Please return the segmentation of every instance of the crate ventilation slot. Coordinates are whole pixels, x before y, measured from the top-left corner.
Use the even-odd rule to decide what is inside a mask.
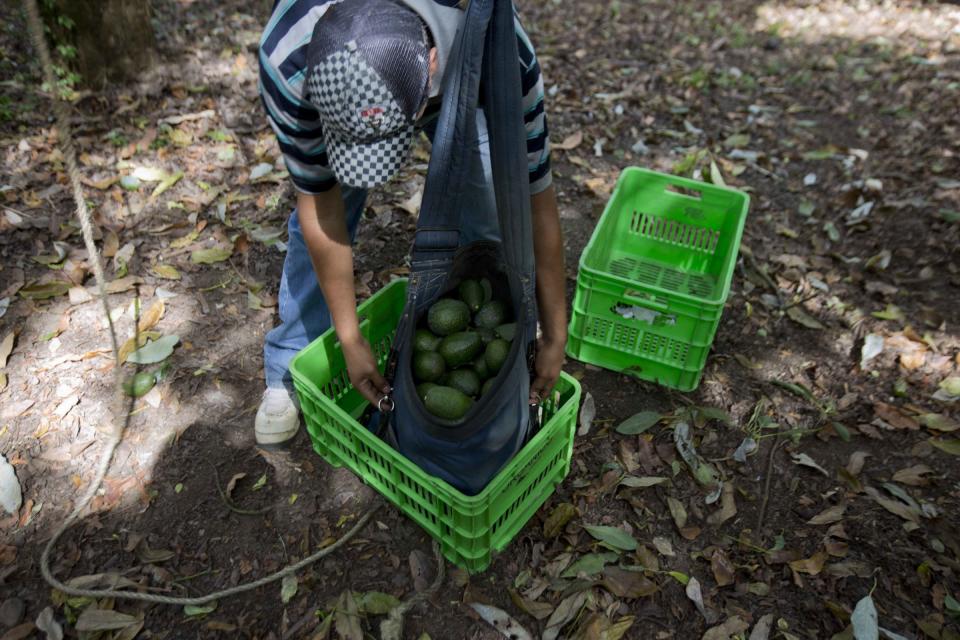
[[[712,255],[716,249],[719,241],[720,232],[712,229],[684,224],[677,221],[634,211],[630,228],[633,233],[662,242],[676,245],[703,252]]]
[[[709,276],[697,274],[688,274],[678,270],[655,263],[644,261],[629,257],[622,257],[612,261],[608,268],[610,274],[644,284],[658,287],[664,290],[685,293],[702,298],[708,298],[713,294],[715,287],[713,279]]]
[[[675,363],[679,366],[685,366],[689,352],[689,344],[651,333],[645,333],[641,339],[640,348],[640,353],[649,357],[658,359],[671,361]]]

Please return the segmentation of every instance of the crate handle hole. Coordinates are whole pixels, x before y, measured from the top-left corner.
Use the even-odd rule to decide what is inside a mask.
[[[702,192],[699,190],[687,187],[683,187],[678,185],[669,184],[665,186],[665,191],[674,193],[688,197],[697,200],[702,200]]]
[[[645,306],[662,311],[666,311],[668,307],[667,303],[650,294],[633,289],[625,289],[621,297],[626,302]]]

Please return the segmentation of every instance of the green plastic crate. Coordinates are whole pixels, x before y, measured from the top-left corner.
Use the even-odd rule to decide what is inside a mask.
[[[440,479],[427,474],[358,422],[368,404],[349,382],[341,347],[332,329],[303,349],[289,365],[314,450],[333,466],[347,466],[437,540],[446,559],[471,572],[483,571],[489,564],[493,553],[503,550],[566,476],[570,467],[580,387],[576,380],[564,373],[544,405],[543,427],[478,495],[467,496]],[[406,300],[406,279],[392,282],[358,307],[361,332],[371,345],[382,371]]]
[[[573,358],[683,391],[697,388],[728,294],[749,204],[748,195],[736,190],[633,167],[624,170],[590,240],[581,257],[566,353]]]

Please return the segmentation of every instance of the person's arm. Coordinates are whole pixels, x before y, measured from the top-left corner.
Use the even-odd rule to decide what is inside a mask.
[[[369,345],[359,331],[354,281],[352,248],[347,230],[342,195],[338,185],[328,191],[315,195],[298,193],[298,213],[305,242],[321,289],[329,309],[335,330],[341,343],[351,383],[374,406],[382,396],[390,393],[389,385],[380,374]]]
[[[567,324],[565,290],[566,283],[563,240],[554,187],[552,185],[543,191],[532,196],[531,202],[536,272],[536,288],[542,336],[539,342],[536,363],[536,376],[530,390],[530,401],[536,403],[549,393],[558,379],[564,360],[564,351],[567,339]]]

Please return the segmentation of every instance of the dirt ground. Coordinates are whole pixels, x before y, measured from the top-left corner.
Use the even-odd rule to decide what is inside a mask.
[[[565,638],[854,638],[850,615],[868,594],[886,638],[960,638],[960,476],[957,472],[960,382],[960,7],[943,1],[557,1],[519,4],[545,74],[555,177],[567,245],[568,296],[572,301],[578,261],[622,167],[638,166],[710,179],[712,173],[750,194],[751,206],[730,294],[699,389],[687,395],[570,360],[565,366],[595,403],[595,417],[579,428],[570,476],[484,574],[471,576],[451,566],[439,594],[406,615],[404,638],[500,638],[467,604],[485,602],[507,612],[536,637],[552,626]],[[120,341],[133,335],[135,300],[156,333],[180,338],[158,385],[133,405],[130,426],[92,511],[54,551],[54,572],[93,585],[117,584],[172,595],[198,595],[265,575],[334,541],[378,499],[316,456],[303,429],[287,453],[257,449],[251,426],[263,386],[261,340],[274,323],[286,219],[294,198],[257,97],[255,50],[269,2],[158,0],[153,3],[164,65],[136,86],[74,95],[73,112],[87,196],[98,221]],[[297,592],[284,603],[279,584],[223,601],[207,612],[108,600],[69,599],[45,586],[37,568],[41,549],[93,475],[114,415],[126,410],[112,400],[110,342],[76,223],[50,109],[17,3],[2,3],[0,120],[0,450],[16,471],[25,504],[0,522],[0,640],[46,636],[33,625],[47,606],[72,638],[248,638],[379,637],[380,615],[343,616],[345,593],[381,592],[406,600],[431,573],[431,539],[390,506],[348,546],[299,574]],[[358,294],[365,297],[404,272],[428,155],[422,143],[405,171],[371,197],[356,246]],[[724,480],[721,499],[695,480],[674,444],[677,419],[689,422],[699,459]],[[109,631],[76,631],[76,619],[96,607],[131,615]],[[617,526],[637,543],[635,550],[604,547],[585,526]],[[618,425],[642,411],[661,418],[641,434],[619,434]]]

